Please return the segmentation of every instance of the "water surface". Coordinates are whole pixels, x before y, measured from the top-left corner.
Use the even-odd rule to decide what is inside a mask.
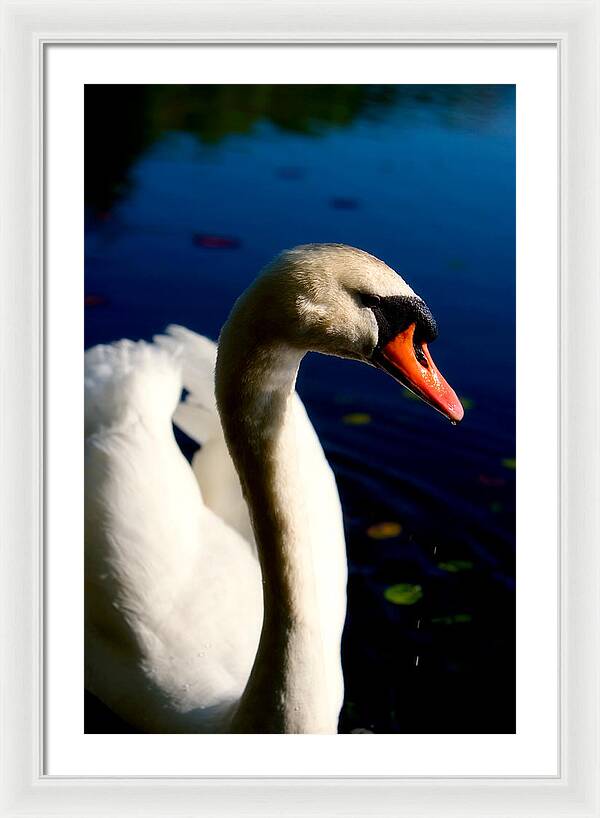
[[[346,693],[340,731],[464,733],[515,731],[515,102],[513,86],[158,86],[88,86],[86,90],[86,346],[123,338],[148,338],[175,321],[215,339],[234,300],[277,251],[306,242],[342,242],[368,250],[399,271],[430,305],[441,333],[430,351],[441,371],[465,401],[464,423],[455,428],[382,373],[356,363],[310,354],[301,367],[298,388],[336,475],[344,509],[349,558],[348,615],[343,647]],[[89,697],[86,729],[95,731],[123,729]]]

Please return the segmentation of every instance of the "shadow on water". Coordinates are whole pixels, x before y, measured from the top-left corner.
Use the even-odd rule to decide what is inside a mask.
[[[281,248],[313,241],[345,242],[375,253],[401,272],[430,305],[440,325],[440,337],[432,350],[436,362],[465,401],[466,419],[455,429],[379,372],[350,362],[309,354],[302,366],[298,387],[335,472],[344,508],[349,560],[348,615],[342,650],[347,691],[339,729],[415,733],[507,733],[515,730],[515,105],[514,86],[87,86],[85,99],[86,299],[86,346],[125,337],[146,338],[175,321],[215,338],[236,296]],[[91,697],[86,697],[86,731],[123,733],[128,729]]]

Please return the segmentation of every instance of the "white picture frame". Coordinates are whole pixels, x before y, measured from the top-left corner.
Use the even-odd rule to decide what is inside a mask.
[[[428,0],[358,2],[327,0],[316,3],[249,0],[163,3],[159,0],[122,0],[115,4],[89,0],[3,1],[2,8],[1,209],[0,347],[2,374],[0,393],[0,467],[3,509],[0,516],[2,633],[0,637],[2,764],[0,815],[161,815],[254,816],[285,815],[528,816],[600,816],[600,662],[599,527],[598,404],[600,373],[596,325],[599,312],[600,82],[600,9],[596,0],[503,0]],[[554,43],[559,50],[560,122],[560,521],[561,586],[560,591],[560,773],[553,778],[271,778],[63,777],[43,775],[44,657],[44,139],[44,48],[56,42],[82,43],[343,42],[388,43]]]

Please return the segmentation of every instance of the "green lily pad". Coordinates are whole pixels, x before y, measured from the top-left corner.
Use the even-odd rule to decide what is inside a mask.
[[[358,412],[354,413],[350,413],[343,416],[342,420],[344,424],[353,426],[366,425],[371,422],[371,416],[367,413]]]
[[[412,605],[418,602],[423,596],[422,586],[408,583],[401,583],[389,587],[385,589],[384,594],[385,599],[390,602],[397,605]]]
[[[440,562],[438,563],[437,567],[442,570],[451,573],[456,573],[473,569],[473,562],[469,560],[459,560],[451,560]]]
[[[467,613],[461,613],[463,614],[458,614],[432,618],[431,620],[432,624],[437,624],[450,625],[455,624],[468,623],[472,621],[472,615]]]
[[[514,458],[505,458],[502,460],[502,464],[506,469],[513,470],[513,472],[516,468],[516,459]]]

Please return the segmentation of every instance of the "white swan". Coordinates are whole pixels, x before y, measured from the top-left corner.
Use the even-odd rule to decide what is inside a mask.
[[[309,349],[379,365],[456,423],[462,418],[462,406],[433,364],[426,345],[437,333],[428,307],[394,271],[367,253],[341,245],[308,245],[285,252],[272,263],[236,303],[220,337],[213,397],[214,344],[180,327],[151,344],[124,342],[88,350],[85,365],[86,407],[86,686],[124,720],[148,732],[335,733],[343,697],[340,643],[345,614],[346,559],[341,512],[335,482],[315,432],[294,389],[299,363]],[[176,446],[171,419],[202,444],[191,469]],[[183,384],[191,393],[178,405]]]

